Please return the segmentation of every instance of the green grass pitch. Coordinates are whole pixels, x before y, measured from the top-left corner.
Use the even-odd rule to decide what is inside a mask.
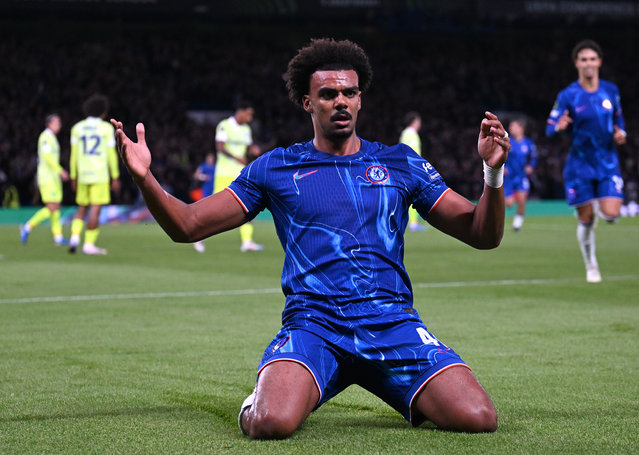
[[[530,216],[520,233],[511,232],[509,222],[501,247],[491,251],[476,251],[433,230],[406,234],[406,261],[415,291],[415,305],[431,331],[463,356],[490,394],[499,413],[499,430],[493,434],[470,435],[436,431],[429,424],[415,430],[382,401],[354,385],[314,413],[296,435],[285,441],[253,442],[242,436],[236,422],[239,405],[253,388],[258,360],[279,327],[283,301],[279,286],[283,255],[270,221],[257,221],[255,239],[266,247],[262,253],[239,253],[239,232],[231,232],[206,240],[207,253],[197,254],[190,245],[175,244],[154,224],[103,226],[98,244],[110,251],[104,258],[70,254],[52,244],[49,227],[36,227],[25,247],[19,242],[17,226],[0,225],[0,454],[250,454],[472,454],[616,454],[639,453],[639,218],[623,218],[614,226],[600,224],[596,235],[603,283],[588,285],[575,237],[576,220],[568,216]]]

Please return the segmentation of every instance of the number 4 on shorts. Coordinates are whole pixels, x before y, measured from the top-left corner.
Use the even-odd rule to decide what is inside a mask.
[[[424,344],[431,344],[436,346],[440,346],[442,344],[425,329],[421,327],[420,327],[416,329],[421,339]]]

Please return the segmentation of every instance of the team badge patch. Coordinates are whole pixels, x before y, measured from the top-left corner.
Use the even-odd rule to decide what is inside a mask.
[[[366,176],[369,181],[374,184],[382,184],[386,182],[389,178],[389,174],[387,170],[383,166],[377,165],[371,165],[366,171]]]
[[[278,341],[273,347],[272,350],[272,352],[274,352],[280,349],[287,344],[290,339],[290,336],[286,336]]]
[[[602,103],[602,107],[603,107],[607,110],[611,110],[612,108],[612,104],[610,100],[608,99],[604,99]]]

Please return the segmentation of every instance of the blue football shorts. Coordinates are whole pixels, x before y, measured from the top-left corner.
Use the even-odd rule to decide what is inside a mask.
[[[576,178],[566,179],[565,184],[565,191],[568,204],[576,207],[584,205],[596,199],[609,198],[613,198],[624,199],[623,189],[624,183],[622,178],[619,174],[600,179],[592,179]]]
[[[528,194],[530,189],[530,184],[528,178],[525,176],[520,176],[512,177],[504,176],[504,194],[505,198],[511,197],[516,193],[523,192]]]
[[[312,322],[304,327],[283,327],[266,349],[258,368],[258,375],[270,363],[284,360],[293,361],[303,365],[313,376],[320,393],[320,399],[315,409],[351,385],[357,384],[380,398],[400,413],[414,425],[418,425],[425,420],[411,421],[411,405],[416,396],[432,378],[449,367],[460,365],[467,367],[458,354],[433,336],[418,318],[391,322],[385,326],[377,324],[348,330],[339,334],[328,329],[325,324]]]

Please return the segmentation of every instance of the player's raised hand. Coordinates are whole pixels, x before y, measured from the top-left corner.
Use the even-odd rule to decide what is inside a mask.
[[[142,123],[136,124],[137,143],[128,138],[123,130],[122,123],[112,118],[111,123],[116,129],[115,135],[117,148],[119,154],[122,160],[125,164],[134,181],[139,182],[143,181],[149,171],[151,162],[151,155],[145,140],[145,129]]]
[[[487,111],[485,114],[487,116],[482,121],[478,141],[478,152],[480,156],[487,165],[494,168],[499,168],[505,163],[510,147],[510,139],[504,127],[495,114]]]
[[[613,125],[613,139],[616,145],[624,145],[626,142],[626,137],[627,135],[625,131],[620,128],[616,125]]]
[[[563,131],[568,128],[568,127],[573,121],[569,114],[569,110],[565,110],[562,115],[558,120],[556,128],[556,131]]]

